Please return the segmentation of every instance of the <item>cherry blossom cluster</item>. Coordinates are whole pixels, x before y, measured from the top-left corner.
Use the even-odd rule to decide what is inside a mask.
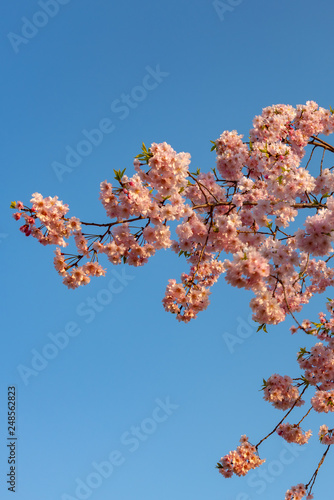
[[[306,444],[312,434],[311,430],[305,432],[296,424],[292,424],[286,423],[284,424],[280,424],[276,431],[278,435],[284,438],[287,442],[291,443],[295,443],[301,445]]]
[[[31,200],[32,206],[29,211],[24,211],[24,207],[22,202],[18,202],[12,207],[20,210],[14,214],[15,221],[23,218],[25,223],[19,229],[27,236],[31,235],[36,238],[41,244],[46,245],[50,244],[54,245],[67,246],[65,239],[76,231],[80,229],[80,224],[78,220],[74,218],[64,221],[64,217],[69,209],[68,205],[63,204],[63,202],[58,200],[58,196],[44,198],[38,193],[34,193]],[[36,227],[35,220],[39,220],[41,224],[40,228]],[[46,228],[43,234],[41,228]]]
[[[181,283],[176,283],[176,280],[169,280],[163,303],[165,310],[177,314],[177,319],[186,322],[196,317],[198,312],[206,309],[209,304],[209,298],[210,293],[209,289],[218,279],[220,275],[224,270],[224,265],[220,262],[214,260],[210,262],[205,262],[197,267],[192,266],[189,274],[183,273],[181,277]]]
[[[79,287],[77,286],[88,284],[91,276],[100,276],[105,275],[105,271],[98,262],[88,262],[81,266],[74,266],[70,271],[66,271],[69,267],[64,257],[59,248],[57,248],[55,252],[54,264],[56,269],[63,278],[63,283],[67,285],[68,288],[73,289]]]
[[[302,353],[298,361],[300,368],[304,370],[305,376],[311,385],[315,385],[320,389],[325,390],[334,388],[334,355],[333,346],[327,346],[320,342],[312,347],[311,348],[310,352]]]
[[[180,201],[178,197],[180,191],[187,186],[188,176],[188,168],[190,161],[190,153],[182,153],[176,154],[172,147],[165,142],[161,144],[153,143],[147,156],[147,162],[149,169],[146,173],[141,167],[140,156],[134,162],[135,169],[138,173],[142,181],[158,192],[158,195],[161,199],[170,196],[175,196],[176,200]],[[145,156],[146,147],[143,152]]]
[[[300,500],[304,497],[306,497],[306,500],[311,500],[314,498],[312,494],[307,494],[307,489],[306,491],[305,485],[300,483],[296,486],[291,487],[286,493],[285,498],[285,500]]]
[[[315,411],[319,412],[323,412],[326,413],[334,411],[334,390],[330,391],[324,391],[318,390],[311,400],[311,403]]]
[[[320,427],[318,435],[319,435],[319,439],[321,443],[326,445],[330,445],[334,444],[334,429],[331,429],[329,430],[327,425],[320,426]]]
[[[223,457],[217,465],[218,470],[224,477],[228,478],[235,474],[239,476],[243,476],[247,474],[250,470],[260,466],[260,465],[266,461],[260,459],[257,452],[256,447],[250,444],[246,435],[242,435],[240,441],[240,445],[238,446],[236,451],[232,451]]]
[[[304,400],[300,399],[300,395],[297,387],[293,386],[293,380],[287,375],[283,376],[276,374],[272,374],[264,383],[264,393],[263,398],[267,401],[271,403],[274,407],[278,409],[285,410],[294,406],[300,406],[304,404]]]
[[[272,404],[275,408],[288,411],[276,427],[255,446],[256,451],[262,442],[271,436],[274,432],[288,442],[302,445],[307,443],[312,434],[312,430],[303,431],[300,424],[309,414],[313,410],[319,413],[326,413],[334,411],[334,302],[331,298],[326,305],[330,315],[329,319],[323,312],[319,313],[319,323],[305,320],[300,324],[293,315],[298,326],[291,328],[291,332],[295,333],[299,330],[322,341],[317,343],[308,350],[301,348],[297,358],[300,367],[304,372],[298,379],[293,379],[287,375],[283,376],[276,374],[271,375],[267,380],[263,380],[264,399]],[[328,446],[317,468],[308,484],[300,484],[291,488],[286,494],[286,499],[313,498],[311,493],[316,477],[330,447],[334,442],[334,430],[325,425],[321,425],[318,433],[320,442]],[[303,405],[305,401],[301,399],[307,388],[312,386],[316,389],[315,394],[310,398],[311,406],[301,420],[293,425],[284,421],[295,407]],[[235,452],[231,452],[225,457],[232,457]],[[298,387],[303,387],[303,391],[299,391]]]

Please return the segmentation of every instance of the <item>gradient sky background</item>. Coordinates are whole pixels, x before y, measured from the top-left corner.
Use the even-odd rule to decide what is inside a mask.
[[[221,456],[237,446],[241,434],[247,434],[255,445],[284,416],[262,400],[261,381],[275,372],[299,376],[295,353],[311,342],[301,334],[291,338],[289,322],[256,334],[257,326],[250,321],[249,293],[228,287],[223,279],[214,287],[209,309],[188,325],[180,324],[163,310],[161,302],[168,278],[177,279],[188,265],[170,251],[161,251],[143,268],[119,267],[111,302],[88,314],[87,300],[106,297],[103,291],[114,276],[111,264],[101,262],[109,269],[106,277],[92,280],[91,284],[75,291],[66,289],[52,266],[53,250],[23,236],[8,207],[13,199],[28,204],[33,192],[56,196],[70,205],[70,214],[87,221],[105,221],[104,211],[97,198],[101,180],[113,181],[113,169],[132,168],[133,157],[140,152],[141,143],[168,142],[177,151],[191,152],[193,169],[207,170],[215,165],[215,154],[210,152],[210,142],[227,129],[248,135],[253,117],[265,107],[279,102],[294,105],[315,99],[322,107],[334,106],[333,24],[334,6],[330,1],[225,1],[230,10],[218,13],[212,1],[198,0],[141,1],[65,0],[52,18],[40,16],[42,2],[31,0],[11,0],[0,7],[1,55],[2,135],[1,162],[5,178],[1,198],[4,216],[0,230],[3,278],[0,413],[0,498],[13,498],[6,485],[8,465],[6,410],[7,386],[17,386],[17,500],[63,500],[87,498],[94,500],[228,500],[283,499],[286,490],[292,485],[309,480],[325,448],[318,443],[317,434],[319,423],[330,424],[330,416],[306,420],[304,430],[315,429],[309,445],[286,452],[284,442],[275,435],[259,448],[267,463],[244,478],[223,479],[214,467]],[[95,129],[103,118],[111,119],[115,128],[77,166],[58,179],[52,166],[56,162],[65,163],[66,147],[75,148],[84,138],[82,131]],[[32,369],[33,352],[43,353],[51,337],[74,324],[81,331],[42,368],[25,378],[20,375],[20,365]],[[77,478],[85,482],[95,470],[93,463],[100,464],[118,449],[123,462],[89,494],[76,496]],[[117,112],[115,101],[141,85],[149,68],[159,67],[164,76],[136,107]],[[314,491],[316,499],[331,498],[333,457],[329,455],[319,474]],[[154,429],[150,423],[158,403],[167,399],[174,405],[170,415]],[[21,36],[25,18],[44,24],[23,43],[14,44],[11,32]],[[301,316],[316,319],[326,299],[317,297]],[[134,426],[143,424],[151,433],[135,443],[126,441]],[[240,343],[227,344],[228,333]]]

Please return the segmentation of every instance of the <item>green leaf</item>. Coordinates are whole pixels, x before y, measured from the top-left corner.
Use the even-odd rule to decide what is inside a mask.
[[[300,352],[299,350],[297,359],[298,360],[302,357],[308,352],[306,349],[307,348],[300,348]]]
[[[15,209],[16,207],[16,202],[14,201],[12,201],[10,205],[11,210],[12,209]]]
[[[196,172],[190,172],[192,175],[197,176],[200,174],[200,170],[201,169],[197,168]]]
[[[301,376],[301,378],[306,387],[308,387],[310,383],[304,376]]]
[[[114,177],[117,181],[121,181],[122,178],[126,170],[126,167],[125,169],[116,171],[114,168],[115,177]]]
[[[210,150],[211,152],[215,150],[217,150],[217,146],[215,142],[216,141],[210,141],[213,145]]]
[[[260,391],[264,390],[267,386],[267,383],[265,379],[263,377],[263,383],[261,388]]]
[[[266,324],[265,323],[261,324],[257,329],[257,333],[258,332],[261,330],[262,330],[266,333],[268,333],[266,328]]]
[[[134,157],[137,158],[142,161],[144,161],[147,165],[149,161],[153,156],[153,154],[150,149],[151,148],[147,149],[144,143],[142,143],[142,153],[139,154]]]
[[[268,146],[267,143],[267,141],[264,148],[265,149],[259,149],[259,151],[264,153],[269,158],[270,155],[269,154],[267,146]]]

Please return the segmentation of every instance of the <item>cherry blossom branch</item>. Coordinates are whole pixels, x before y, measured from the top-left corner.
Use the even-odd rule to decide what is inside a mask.
[[[313,145],[316,147],[321,147],[334,153],[334,147],[318,137],[311,135],[312,141],[309,141],[308,144]],[[321,144],[319,144],[314,141],[317,141]]]
[[[217,201],[215,202],[219,202],[219,201],[215,196],[209,189],[209,188],[199,181],[194,175],[189,172],[188,171],[188,175],[195,181],[203,195],[205,199],[206,203],[208,203],[208,200],[206,195],[204,191],[204,189],[207,190],[210,195],[211,196]]]
[[[99,223],[85,222],[81,221],[79,222],[83,225],[93,226],[104,227],[111,227],[118,224],[130,223],[136,221],[145,219],[148,217],[140,216],[135,218],[129,219],[124,219],[115,221],[110,223],[106,223],[98,224]],[[64,218],[65,222],[66,221],[70,220],[68,218]]]
[[[299,327],[301,329],[305,331],[305,330],[299,322],[293,313],[291,309],[287,299],[285,287],[283,281],[276,277],[277,281],[281,284],[283,290],[284,298],[289,314],[290,314],[296,323]]]
[[[277,429],[283,422],[292,411],[296,405],[300,400],[302,396],[306,390],[308,386],[309,385],[305,385],[304,389],[302,391],[299,396],[293,404],[289,411],[286,414],[281,420],[269,434],[259,441],[259,442],[255,447],[257,450],[260,445],[260,444],[273,434]]]
[[[309,159],[305,167],[305,169],[307,169],[310,162],[312,158],[314,152],[316,148],[316,147],[315,145],[312,149],[312,151],[311,151]]]
[[[327,208],[327,205],[319,202],[314,202],[310,203],[292,203],[287,206],[297,209],[302,209],[307,208],[312,209]],[[204,208],[224,206],[231,206],[236,209],[236,205],[231,201],[227,202],[207,203],[193,206],[192,209],[194,210]],[[241,206],[258,206],[258,202],[244,201]],[[281,203],[281,201],[274,202],[270,200],[270,204],[274,206],[276,204]]]
[[[306,418],[313,408],[313,406],[311,406],[307,412],[296,425],[299,426],[302,421]]]
[[[114,187],[105,180],[100,187],[100,199],[111,222],[105,223],[88,222],[66,217],[69,207],[55,197],[44,198],[38,193],[33,193],[32,208],[25,207],[21,202],[13,202],[10,208],[16,208],[15,219],[25,219],[20,229],[26,236],[31,235],[44,245],[56,245],[54,264],[65,285],[72,288],[87,284],[92,276],[102,276],[106,273],[97,260],[102,253],[114,264],[144,265],[157,250],[171,247],[179,256],[184,255],[191,266],[189,274],[183,273],[180,284],[170,279],[163,302],[164,308],[175,315],[179,321],[188,322],[209,305],[209,289],[225,271],[228,284],[255,292],[251,304],[254,320],[263,328],[268,324],[279,324],[290,314],[298,328],[329,344],[319,342],[308,351],[301,347],[298,363],[305,373],[300,384],[293,385],[291,377],[274,374],[264,383],[265,399],[281,410],[290,409],[273,430],[254,447],[244,435],[238,448],[221,459],[220,472],[227,478],[233,474],[242,475],[261,464],[257,451],[261,443],[276,431],[290,442],[306,443],[311,431],[304,433],[299,426],[313,408],[319,412],[332,411],[334,398],[334,303],[326,303],[331,315],[330,321],[320,312],[320,324],[304,320],[301,325],[294,314],[316,293],[321,293],[334,283],[334,270],[327,265],[333,257],[334,183],[333,167],[323,170],[326,151],[334,153],[334,147],[317,136],[322,133],[326,135],[334,132],[334,110],[325,110],[312,101],[296,107],[277,105],[266,108],[254,120],[249,142],[245,143],[237,132],[224,132],[214,143],[217,164],[212,173],[189,172],[190,157],[189,153],[176,153],[167,143],[153,144],[147,149],[145,145],[134,161],[135,174],[129,179],[124,171],[113,171],[120,187]],[[295,407],[304,403],[301,398],[310,383],[317,388],[316,394],[311,400],[312,406],[296,425],[282,424]],[[315,213],[305,217],[304,226],[297,231],[286,229],[303,209],[314,209]],[[312,176],[308,170],[317,148],[322,148],[319,176]],[[61,253],[61,247],[66,247],[72,235],[79,255]],[[304,485],[298,485],[287,492],[286,498],[302,497]],[[334,438],[326,426],[322,426],[323,444],[329,444]],[[171,240],[171,230],[168,224],[173,221],[179,221],[175,231],[179,241]],[[328,447],[308,485],[312,487],[329,448]],[[311,151],[305,168],[299,168],[308,145]],[[101,229],[101,234],[89,234],[81,231],[89,226]],[[225,254],[230,257],[222,262],[218,258]],[[304,385],[301,394],[297,390]]]
[[[207,245],[210,233],[212,227],[213,219],[213,208],[211,208],[210,211],[209,219],[210,221],[209,227],[207,233],[206,239],[202,247],[199,257],[198,262],[194,271],[192,279],[192,283],[194,283],[195,278],[197,274],[198,270],[204,254],[205,249]]]

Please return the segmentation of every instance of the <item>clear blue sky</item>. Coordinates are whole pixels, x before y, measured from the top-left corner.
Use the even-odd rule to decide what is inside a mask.
[[[7,386],[17,386],[17,500],[63,500],[87,498],[94,500],[228,500],[283,499],[288,486],[309,480],[323,451],[314,435],[309,446],[285,453],[284,442],[275,436],[260,448],[261,457],[268,458],[261,477],[257,471],[243,479],[223,479],[213,467],[220,457],[237,446],[240,435],[246,433],[254,444],[272,429],[282,415],[262,400],[261,382],[272,373],[299,375],[294,354],[309,340],[289,333],[290,322],[270,329],[268,334],[256,333],[256,324],[248,325],[250,294],[228,287],[223,280],[214,287],[209,309],[188,325],[180,324],[163,310],[161,302],[168,278],[178,278],[187,264],[168,251],[158,253],[144,268],[116,267],[109,265],[106,277],[93,280],[89,286],[73,291],[66,289],[52,266],[53,252],[21,234],[8,206],[13,199],[28,203],[33,192],[56,196],[70,204],[71,215],[87,220],[106,220],[97,196],[101,180],[113,180],[113,169],[132,168],[133,157],[140,152],[141,143],[168,141],[176,151],[191,152],[193,168],[210,169],[216,161],[209,144],[227,129],[247,134],[254,116],[273,103],[299,104],[313,99],[324,107],[334,106],[333,23],[334,7],[331,2],[298,1],[230,0],[217,12],[213,2],[204,0],[137,1],[11,0],[0,7],[2,124],[1,159],[3,176],[1,201],[4,215],[0,230],[3,292],[2,309],[0,417],[0,498],[13,498],[7,487],[8,458],[6,412]],[[333,457],[329,456],[319,475],[315,490],[316,498],[329,498]],[[85,150],[81,143],[90,130],[105,126],[101,142]],[[55,348],[54,336],[65,330],[71,335],[66,346]],[[314,319],[323,302],[317,298],[304,313]],[[329,417],[305,421],[305,430],[330,422]],[[65,157],[81,145],[81,158]],[[226,343],[227,332],[239,341],[231,347]],[[50,356],[47,361],[35,358],[43,352]],[[96,298],[99,311],[88,304]],[[59,164],[68,166],[60,176]]]

